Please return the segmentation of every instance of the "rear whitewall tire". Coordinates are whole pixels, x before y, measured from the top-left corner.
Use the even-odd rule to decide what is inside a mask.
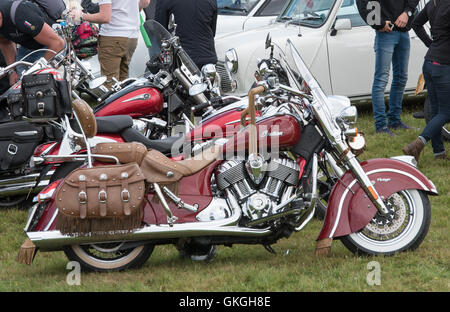
[[[108,259],[108,256],[103,259],[88,251],[93,248],[97,249],[105,255],[109,252],[103,252],[99,245],[74,245],[65,247],[64,251],[66,255],[70,260],[79,262],[83,271],[87,272],[92,271],[102,272],[111,271],[119,271],[141,267],[148,259],[151,255],[155,245],[144,245],[132,248],[126,251],[125,255],[117,257],[116,259]]]

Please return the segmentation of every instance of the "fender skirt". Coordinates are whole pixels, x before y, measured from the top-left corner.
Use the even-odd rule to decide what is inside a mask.
[[[352,173],[348,171],[344,175],[335,185],[330,195],[329,203],[324,223],[321,231],[317,239],[319,241],[345,236],[357,232],[366,226],[373,218],[377,212],[377,210],[357,181]],[[431,195],[438,195],[436,188],[430,180],[416,168],[403,161],[391,159],[373,159],[360,163],[363,169],[371,180],[380,196],[387,198],[393,194],[402,190],[415,189],[424,191]]]

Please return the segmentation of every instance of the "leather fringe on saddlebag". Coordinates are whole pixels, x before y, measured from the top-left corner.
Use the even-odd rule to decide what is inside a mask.
[[[145,188],[145,178],[136,162],[124,165],[115,165],[90,168],[81,168],[72,172],[58,189],[56,196],[56,204],[59,211],[56,228],[63,234],[74,235],[106,235],[120,232],[125,233],[133,231],[141,226]]]

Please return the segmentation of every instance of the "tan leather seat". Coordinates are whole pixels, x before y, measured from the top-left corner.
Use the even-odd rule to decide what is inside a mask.
[[[78,118],[85,134],[86,138],[90,138],[94,137],[97,133],[97,125],[96,121],[95,116],[91,107],[83,99],[77,99],[72,102],[72,107]]]
[[[193,158],[186,159],[181,161],[174,161],[167,157],[159,151],[152,149],[148,151],[143,144],[135,142],[129,143],[123,143],[116,142],[112,143],[100,143],[92,150],[93,154],[112,156],[118,158],[119,162],[123,164],[135,162],[140,166],[148,183],[172,183],[177,181],[186,176],[190,176],[199,172],[216,160],[220,154],[220,148],[216,146],[211,147]],[[99,156],[95,159],[105,162],[112,162],[112,159],[104,158]]]
[[[141,164],[141,169],[148,183],[160,183],[165,184],[177,182],[184,177],[193,175],[199,172],[208,166],[216,160],[220,154],[220,148],[216,146],[213,146],[202,153],[192,158],[180,161],[174,161],[167,157],[163,154],[155,150],[150,150],[144,158]]]
[[[125,164],[134,162],[141,166],[143,158],[147,155],[147,150],[146,146],[141,143],[137,142],[126,143],[120,142],[112,142],[108,143],[100,143],[95,146],[92,150],[93,154],[110,156],[114,156],[118,159],[120,163]],[[94,158],[99,161],[106,162],[114,162],[114,159],[104,158],[98,156]]]

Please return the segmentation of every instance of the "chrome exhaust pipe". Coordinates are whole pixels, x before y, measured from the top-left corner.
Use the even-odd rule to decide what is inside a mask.
[[[31,241],[42,251],[54,251],[61,250],[64,246],[75,245],[114,242],[119,242],[148,241],[158,239],[162,239],[207,236],[231,236],[255,238],[267,236],[272,233],[270,229],[255,229],[243,228],[236,226],[210,226],[210,222],[204,222],[207,224],[201,224],[197,223],[174,224],[172,227],[168,225],[151,225],[140,229],[130,234],[118,234],[114,237],[110,236],[72,236],[64,235],[57,231],[28,232],[27,234]]]
[[[28,195],[34,187],[35,192],[39,192],[49,184],[49,180],[54,172],[53,170],[47,173],[36,187],[35,186],[40,173],[36,173],[5,179],[0,180],[0,197],[14,196],[23,195]]]
[[[4,197],[13,196],[25,195],[30,194],[33,190],[32,194],[37,193],[43,190],[49,183],[48,179],[47,181],[43,181],[39,183],[39,185],[35,187],[35,183],[28,183],[19,185],[15,185],[3,188],[0,188],[0,198]]]
[[[114,242],[123,242],[146,241],[161,239],[177,238],[205,236],[228,236],[257,238],[267,236],[273,232],[268,228],[264,229],[257,229],[243,228],[236,225],[241,217],[241,210],[233,198],[227,198],[234,213],[228,218],[219,220],[203,222],[194,222],[177,224],[149,225],[136,230],[132,233],[100,236],[74,236],[64,235],[58,230],[52,231],[26,232],[33,244],[42,251],[54,251],[61,250],[64,246],[75,245]],[[52,219],[56,218],[57,210]]]
[[[2,179],[0,181],[0,187],[5,186],[9,186],[12,184],[23,184],[23,183],[36,181],[40,174],[38,173],[35,173],[26,175],[20,176],[18,176],[10,178]]]

